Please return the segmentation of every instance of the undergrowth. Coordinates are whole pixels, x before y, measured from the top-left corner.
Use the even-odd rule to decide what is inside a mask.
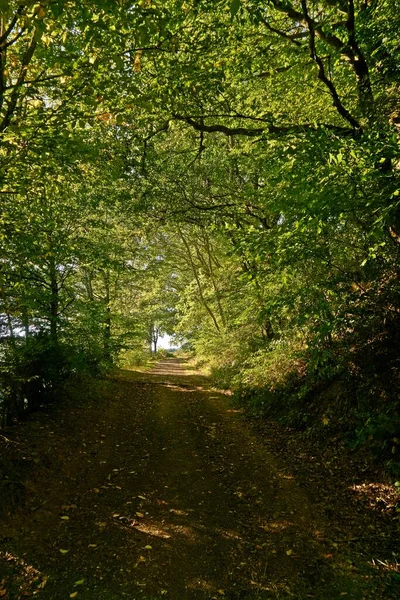
[[[397,350],[400,345],[399,328],[392,323],[390,327],[383,328],[379,331],[361,328],[357,331],[328,340],[313,339],[309,344],[301,343],[298,337],[275,339],[251,353],[249,345],[228,338],[219,347],[218,356],[206,355],[212,376],[218,386],[233,389],[235,400],[247,408],[250,413],[276,420],[288,426],[305,431],[308,436],[339,440],[348,446],[349,451],[360,451],[368,453],[372,462],[380,463],[396,478],[400,478],[400,383]]]

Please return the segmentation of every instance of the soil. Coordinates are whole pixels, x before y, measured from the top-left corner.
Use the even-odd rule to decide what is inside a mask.
[[[16,476],[8,475],[9,498],[3,498],[3,514],[0,520],[0,598],[18,600],[33,596],[43,600],[96,600],[297,599],[333,600],[345,597],[352,600],[400,598],[400,579],[397,562],[399,525],[393,488],[379,480],[371,480],[365,470],[333,450],[331,462],[322,448],[273,423],[263,423],[247,418],[226,393],[215,391],[207,378],[187,369],[183,360],[166,359],[146,374],[124,370],[107,379],[70,388],[67,399],[8,431],[2,439],[3,460],[13,467]]]

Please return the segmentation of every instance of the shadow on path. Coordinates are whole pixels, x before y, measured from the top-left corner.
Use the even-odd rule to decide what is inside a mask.
[[[290,457],[282,457],[286,464],[283,470],[238,410],[231,406],[226,396],[212,389],[207,378],[186,370],[184,361],[168,358],[146,373],[122,371],[104,386],[101,398],[51,424],[55,440],[52,452],[60,454],[59,471],[49,466],[49,479],[56,486],[44,508],[31,507],[22,526],[23,510],[10,517],[10,527],[15,529],[20,523],[20,534],[12,534],[4,550],[14,571],[14,582],[10,586],[16,599],[35,593],[40,599],[57,600],[72,597],[84,600],[131,600],[252,599],[315,598],[319,600],[380,598],[379,580],[374,588],[367,565],[354,565],[351,557],[342,554],[324,535],[330,526],[314,515],[312,497],[299,489],[294,478],[287,474]],[[43,483],[30,483],[37,497],[44,494]]]

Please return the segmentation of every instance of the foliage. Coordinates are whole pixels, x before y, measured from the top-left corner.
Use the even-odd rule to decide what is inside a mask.
[[[363,391],[373,389],[383,363],[393,385],[391,392],[380,386],[392,407],[398,388],[398,360],[387,348],[398,341],[400,229],[398,35],[400,24],[396,3],[316,0],[255,2],[251,0],[167,2],[113,2],[98,0],[92,4],[72,2],[8,2],[1,4],[0,65],[1,272],[0,279],[3,372],[17,382],[18,352],[28,377],[41,377],[39,364],[31,368],[22,348],[33,345],[40,356],[39,340],[49,336],[56,353],[78,353],[93,369],[119,360],[136,362],[156,332],[174,333],[207,362],[220,383],[267,400],[256,401],[295,414],[297,403],[300,424],[322,419],[313,395],[340,378],[347,401],[335,403],[340,428],[342,407],[351,405],[356,439],[368,441],[366,423],[385,422],[384,409],[362,399]]]
[[[151,358],[151,354],[148,348],[138,348],[136,349],[132,349],[121,352],[119,356],[118,365],[122,368],[127,369],[137,367],[146,367],[150,362]]]
[[[85,372],[94,373],[93,366],[99,371],[99,358],[89,353],[62,343],[54,346],[50,336],[43,333],[29,337],[25,340],[19,340],[5,356],[1,364],[1,399],[0,406],[2,425],[8,425],[18,420],[26,412],[31,412],[50,402],[54,402],[63,382],[73,375],[81,374]]]

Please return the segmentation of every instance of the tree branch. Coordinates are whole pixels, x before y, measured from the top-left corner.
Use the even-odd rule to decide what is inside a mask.
[[[265,19],[261,19],[261,21],[267,29],[289,41],[298,47],[302,48],[303,44],[295,39],[293,36],[270,25]]]
[[[2,49],[5,49],[11,46],[17,42],[19,38],[24,34],[27,29],[27,26],[23,26],[13,39],[6,43],[2,46]]]
[[[186,250],[188,259],[198,288],[199,296],[204,307],[211,318],[216,329],[220,334],[220,328],[216,318],[213,312],[207,302],[203,293],[203,291],[196,267],[193,260],[190,247],[183,233],[178,226],[178,232]]]
[[[270,0],[276,10],[285,14],[295,22],[308,27],[308,24],[304,13],[298,11],[288,2],[283,2],[279,0]],[[320,23],[308,17],[311,21],[313,30],[318,37],[336,49],[344,53],[345,53],[345,46],[340,38],[332,34],[325,33]]]
[[[63,77],[63,74],[59,74],[57,75],[51,75],[41,78],[34,79],[30,80],[24,80],[21,85],[17,83],[13,85],[8,86],[4,89],[9,90],[22,85],[34,84],[38,84]]]
[[[360,107],[362,111],[366,116],[370,116],[374,109],[374,98],[370,78],[368,65],[356,39],[355,21],[354,0],[348,0],[348,17],[345,25],[348,31],[348,44],[351,50],[350,61],[356,75],[358,86],[358,91]]]
[[[306,3],[302,2],[302,12],[298,11],[289,1],[277,0],[271,0],[273,7],[291,19],[297,24],[306,26],[312,38],[316,36],[342,54],[350,63],[357,78],[360,107],[365,116],[370,116],[373,111],[374,101],[368,65],[356,39],[355,30],[355,19],[354,0],[325,0],[328,5],[333,6],[347,15],[347,20],[344,24],[348,31],[348,42],[344,43],[337,35],[325,31],[322,24],[310,16],[307,10]],[[301,43],[295,40],[293,36],[271,26],[266,20],[262,19],[263,24],[271,31],[295,44],[299,47]],[[331,88],[331,94],[334,100],[334,104],[344,118],[351,123],[349,116],[354,120],[353,128],[359,126],[344,107],[339,110],[338,94]],[[316,58],[314,58],[319,68],[320,79],[327,85],[328,78],[324,77],[323,68]],[[310,47],[313,46],[315,52],[315,39],[310,40]],[[331,29],[335,29],[335,25],[331,25]]]
[[[315,34],[314,21],[309,17],[306,0],[301,0],[303,12],[303,18],[305,21],[309,30],[310,40],[310,55],[318,67],[318,78],[328,89],[332,98],[334,107],[335,107],[340,115],[356,130],[360,130],[361,128],[359,123],[344,106],[341,101],[337,91],[331,80],[327,77],[322,59],[320,57],[317,53],[315,43]]]
[[[26,6],[25,4],[21,4],[18,8],[8,27],[5,31],[0,37],[0,47],[7,38],[13,30],[18,20],[18,19],[22,14]]]
[[[7,110],[0,125],[0,132],[3,132],[7,128],[10,123],[19,99],[19,91],[25,80],[27,72],[37,46],[36,29],[35,29],[29,45],[22,59],[21,67],[17,81],[9,100]]]
[[[305,133],[308,131],[316,131],[321,128],[326,129],[343,136],[354,136],[354,128],[358,129],[358,123],[356,128],[353,124],[352,129],[328,124],[319,124],[315,125],[310,123],[285,125],[278,126],[271,124],[262,128],[230,127],[220,124],[207,125],[204,121],[207,115],[203,116],[203,121],[199,117],[195,117],[177,114],[173,114],[173,119],[185,122],[196,130],[208,133],[222,133],[227,136],[232,136],[236,135],[250,137],[260,137],[265,134],[271,134],[279,137],[288,135]],[[226,115],[226,117],[233,118],[244,118],[243,116],[233,115]]]

